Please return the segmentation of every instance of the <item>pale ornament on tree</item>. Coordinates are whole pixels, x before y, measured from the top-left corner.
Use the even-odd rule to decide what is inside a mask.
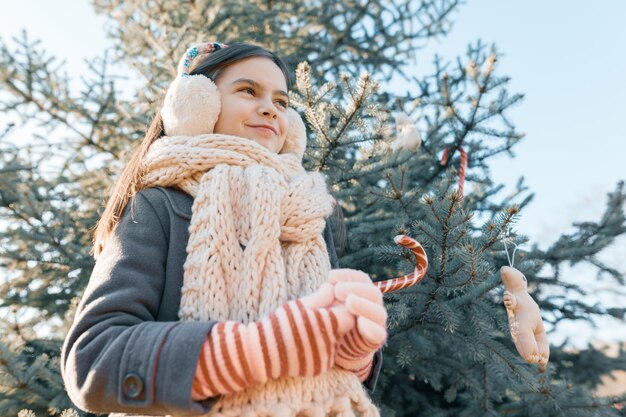
[[[549,357],[549,343],[538,305],[528,293],[526,277],[517,269],[507,266],[503,266],[500,271],[501,278],[505,287],[503,301],[507,311],[511,336],[518,352],[527,362],[539,364],[542,368],[546,367]]]
[[[414,151],[421,147],[422,139],[416,125],[406,113],[400,112],[396,118],[396,138],[390,145],[392,150],[400,150],[404,149]]]

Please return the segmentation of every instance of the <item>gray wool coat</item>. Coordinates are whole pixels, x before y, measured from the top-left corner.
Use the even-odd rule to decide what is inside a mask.
[[[61,373],[70,399],[81,409],[96,413],[122,413],[152,415],[196,415],[208,412],[219,397],[197,402],[191,400],[191,387],[202,344],[216,321],[200,322],[181,322],[178,317],[189,224],[192,212],[193,197],[174,188],[146,188],[137,194],[126,207],[112,238],[98,258],[63,345],[61,355]],[[371,394],[375,388],[382,362],[382,354],[380,350],[375,355],[373,371],[364,385]],[[332,267],[338,267],[331,231],[327,226],[324,232]]]

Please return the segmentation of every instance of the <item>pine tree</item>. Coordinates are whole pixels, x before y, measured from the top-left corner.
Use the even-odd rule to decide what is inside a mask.
[[[392,244],[393,235],[406,232],[424,245],[430,261],[427,277],[418,285],[384,297],[389,313],[389,341],[384,350],[384,365],[374,397],[384,416],[591,416],[617,416],[624,398],[595,398],[592,393],[602,375],[616,369],[626,369],[626,353],[611,358],[591,346],[577,353],[552,345],[549,368],[543,372],[519,358],[509,336],[498,269],[508,263],[504,242],[519,245],[516,266],[527,276],[545,319],[554,325],[563,320],[587,320],[604,315],[624,318],[624,309],[608,310],[579,301],[586,289],[563,282],[560,270],[568,264],[588,263],[597,269],[599,278],[621,286],[625,277],[596,256],[626,230],[623,211],[626,194],[620,182],[609,196],[606,211],[600,220],[576,224],[576,232],[559,237],[547,251],[530,244],[524,234],[511,232],[532,196],[521,180],[511,196],[498,198],[502,185],[492,183],[488,167],[490,157],[511,151],[523,137],[506,115],[509,108],[520,103],[524,96],[507,92],[508,77],[497,73],[498,50],[479,43],[469,45],[466,55],[449,62],[437,56],[434,74],[418,79],[410,70],[418,47],[434,37],[447,34],[451,14],[461,3],[454,0],[409,1],[277,2],[94,0],[95,11],[109,16],[112,50],[93,60],[80,92],[73,91],[60,63],[45,52],[45,46],[26,37],[0,42],[2,60],[0,66],[1,109],[13,122],[0,130],[0,267],[4,279],[0,284],[0,306],[4,308],[0,346],[0,415],[22,415],[73,414],[71,401],[65,395],[58,367],[59,349],[94,263],[89,252],[93,230],[109,189],[131,150],[141,139],[175,73],[176,62],[188,45],[203,40],[236,41],[251,40],[279,53],[296,72],[292,103],[304,115],[310,134],[305,166],[326,174],[343,216],[331,219],[342,266],[364,270],[377,281],[411,270],[411,255]],[[415,121],[423,139],[420,148],[391,147],[395,137],[392,116],[402,111]],[[469,155],[465,196],[458,191],[461,148]],[[123,93],[111,65],[122,65],[135,90]],[[408,86],[405,95],[394,94],[383,86],[393,77],[405,77]],[[50,337],[38,337],[36,329],[43,324],[50,328]],[[26,141],[16,140],[26,126],[33,132]],[[448,148],[449,158],[443,165],[440,154]]]

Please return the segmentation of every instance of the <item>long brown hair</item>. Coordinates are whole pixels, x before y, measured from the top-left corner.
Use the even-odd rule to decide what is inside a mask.
[[[97,258],[104,248],[107,241],[117,225],[127,204],[135,194],[144,188],[142,161],[153,143],[165,135],[162,118],[159,110],[150,125],[142,141],[132,154],[126,165],[112,187],[104,212],[95,227],[93,246],[90,254]],[[279,56],[259,46],[245,43],[236,43],[195,60],[190,71],[191,75],[203,75],[214,81],[216,81],[225,68],[241,60],[254,57],[263,57],[271,59],[282,70],[289,90],[291,84],[288,70],[285,64]]]

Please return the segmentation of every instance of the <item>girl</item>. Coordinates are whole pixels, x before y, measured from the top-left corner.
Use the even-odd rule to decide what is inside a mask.
[[[255,45],[208,43],[191,48],[180,61],[178,75],[168,90],[163,107],[117,181],[96,230],[94,244],[95,267],[62,350],[62,374],[69,396],[79,408],[97,413],[112,412],[159,415],[266,416],[375,416],[379,415],[364,389],[374,390],[381,363],[380,349],[386,340],[386,314],[381,294],[364,272],[329,268],[338,266],[331,235],[325,221],[335,206],[321,174],[305,172],[301,164],[306,142],[304,123],[289,106],[289,78],[285,64],[273,53]]]

